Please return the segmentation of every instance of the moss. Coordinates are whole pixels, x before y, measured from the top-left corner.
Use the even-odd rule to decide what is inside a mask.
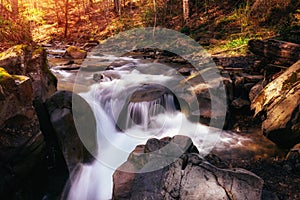
[[[33,56],[42,54],[44,52],[44,48],[42,47],[37,47],[33,52],[32,56],[33,54]]]
[[[26,80],[29,78],[27,76],[19,75],[12,75],[12,78],[15,80],[17,80],[21,82]]]
[[[56,89],[58,81],[56,76],[52,73],[48,66],[47,60],[44,65],[44,66],[41,67],[41,69],[43,72],[44,73],[48,76],[46,77],[49,77],[51,83],[52,82],[55,86]]]
[[[9,78],[13,78],[12,77],[4,68],[0,67],[0,82],[1,82]]]
[[[75,52],[75,51],[84,53],[85,51],[79,48],[80,47],[71,46],[69,47],[68,47],[66,51],[69,52]]]
[[[21,44],[23,45],[18,45],[14,46],[7,50],[1,53],[0,54],[0,60],[6,59],[6,58],[18,56],[22,54],[23,54],[24,51],[28,51],[30,50],[28,45],[25,45]]]

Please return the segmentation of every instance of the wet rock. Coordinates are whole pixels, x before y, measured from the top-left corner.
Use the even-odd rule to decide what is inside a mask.
[[[246,83],[256,83],[264,79],[264,76],[262,75],[253,75],[245,74],[244,72],[243,76],[245,80]]]
[[[84,44],[83,49],[88,50],[86,51],[90,51],[90,50],[98,45],[99,45],[99,41],[93,40],[94,41],[90,41]]]
[[[252,102],[251,107],[255,112],[256,116],[260,115],[264,118],[262,124],[262,131],[264,135],[277,144],[284,147],[291,147],[296,144],[300,142],[300,82],[300,61],[299,61],[290,67],[282,74],[266,86]]]
[[[298,144],[294,146],[287,155],[286,158],[286,160],[290,163],[291,167],[294,171],[295,172],[299,174],[300,174],[300,144]]]
[[[181,199],[254,199],[252,200],[260,199],[262,194],[263,180],[251,172],[241,169],[221,169],[214,166],[199,155],[190,138],[183,136],[176,136],[167,140],[150,139],[145,146],[140,146],[129,156],[128,160],[117,169],[113,176],[114,183],[113,192],[113,199]],[[138,156],[134,156],[136,151]],[[149,150],[149,144],[151,147]],[[156,167],[154,170],[152,167]]]
[[[225,88],[229,88],[228,93],[232,92],[233,85],[231,79],[224,77],[216,78],[212,79],[204,80],[201,73],[196,73],[186,78],[186,82],[190,87],[178,94],[180,98],[185,100],[189,108],[188,115],[191,120],[199,120],[200,117],[200,123],[209,124],[213,121],[220,121],[216,124],[210,124],[213,126],[217,126],[220,128],[224,123],[226,116],[227,98],[231,98],[231,95],[226,96]],[[224,87],[223,83],[226,83],[225,87]]]
[[[65,65],[71,65],[75,63],[74,60],[70,60],[66,63],[63,64]]]
[[[300,164],[300,144],[298,144],[294,146],[290,151],[287,156],[287,160],[295,160],[299,162]]]
[[[106,63],[102,63],[94,64],[85,65],[86,63],[85,64],[81,66],[81,70],[91,72],[95,72],[107,70],[107,65]]]
[[[104,71],[101,73],[97,73],[93,74],[93,80],[96,82],[105,81],[103,82],[108,81],[115,79],[120,79],[120,75],[117,71],[109,70],[108,71]]]
[[[74,59],[82,59],[86,58],[87,54],[87,52],[86,51],[79,48],[80,47],[71,46],[67,48],[66,51],[65,55],[63,56],[68,57],[70,57]]]
[[[110,79],[111,80],[116,79],[120,79],[121,76],[120,75],[117,71],[109,70],[107,71],[102,72],[103,77],[106,78]]]
[[[99,82],[103,79],[103,75],[98,73],[94,74],[93,75],[93,79],[95,82]]]
[[[247,100],[240,98],[238,98],[236,99],[231,102],[231,106],[236,109],[240,109],[246,106],[249,106],[250,104],[251,103]]]
[[[259,82],[256,84],[250,89],[249,96],[250,101],[252,102],[263,89],[264,84],[263,83],[261,80],[260,82]]]
[[[49,113],[51,122],[54,128],[57,139],[67,164],[70,172],[75,168],[77,164],[85,162],[89,162],[92,158],[90,154],[95,153],[96,149],[96,124],[94,116],[91,109],[85,100],[84,100],[79,96],[68,91],[58,91],[45,102],[46,107]]]
[[[62,59],[62,58],[65,54],[65,50],[61,49],[51,48],[47,48],[47,50],[46,50],[49,57],[52,58],[57,58]]]
[[[131,60],[116,60],[113,62],[106,68],[111,69],[112,69],[124,66],[126,65],[127,66],[135,66],[136,64]]]
[[[173,57],[171,60],[171,62],[185,64],[188,62],[183,58],[179,56],[175,56],[177,57]]]
[[[72,65],[68,65],[58,66],[53,69],[64,70],[78,70],[82,67],[80,65],[76,64],[70,64]]]
[[[230,103],[233,100],[234,96],[234,89],[233,82],[229,74],[230,73],[225,73],[223,72],[222,74],[224,86],[225,86],[226,90],[227,97]]]
[[[167,94],[171,94],[170,90],[163,86],[158,84],[146,84],[140,87],[136,90],[134,92],[131,96],[130,98],[130,102],[137,102],[148,101],[152,101],[160,98],[164,95]]]
[[[195,68],[182,67],[177,70],[181,75],[186,76],[190,76],[194,69]]]

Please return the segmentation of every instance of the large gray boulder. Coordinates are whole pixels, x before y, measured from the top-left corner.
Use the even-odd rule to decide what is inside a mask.
[[[127,161],[116,170],[113,176],[114,185],[113,190],[113,199],[117,200],[122,199],[129,199],[133,200],[144,199],[167,199],[171,200],[186,199],[204,200],[209,199],[238,199],[242,200],[246,199],[253,200],[261,199],[263,180],[254,174],[243,169],[221,169],[211,164],[199,155],[197,150],[190,138],[183,136],[176,136],[172,138],[165,138],[161,140],[155,139],[149,139],[146,145],[139,145],[130,155]],[[177,158],[174,153],[175,152],[183,152]],[[155,166],[157,170],[150,170]],[[171,151],[173,148],[174,152]]]
[[[296,144],[300,142],[300,61],[299,61],[290,67],[282,74],[273,81],[268,84],[258,95],[251,103],[251,108],[255,111],[255,115],[263,117],[262,127],[262,131],[264,135],[277,144],[284,147],[291,147]]]
[[[87,102],[79,96],[69,91],[56,91],[50,98],[46,100],[45,105],[50,117],[51,122],[55,132],[55,135],[57,139],[70,173],[71,173],[78,163],[90,162],[91,157],[90,153],[94,154],[96,150],[96,122],[92,111]],[[74,107],[73,103],[77,104]]]

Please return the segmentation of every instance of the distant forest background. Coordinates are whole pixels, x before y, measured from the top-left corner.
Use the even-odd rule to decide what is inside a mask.
[[[277,37],[294,42],[299,42],[300,12],[300,0],[193,0],[153,0],[149,1],[143,0],[59,0],[0,0],[0,50],[3,50],[13,45],[21,43],[41,43],[59,41],[75,43],[81,43],[93,40],[101,40],[120,32],[138,27],[163,27],[173,29],[189,35],[201,44],[215,50],[216,46],[221,49],[232,48],[237,48],[246,44],[250,38],[260,38]]]

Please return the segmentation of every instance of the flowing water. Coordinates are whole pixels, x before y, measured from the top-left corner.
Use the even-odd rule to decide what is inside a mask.
[[[93,76],[96,72],[80,71],[77,76],[73,90],[79,93],[90,104],[97,122],[97,139],[98,147],[96,155],[96,159],[93,163],[83,165],[74,173],[70,179],[70,188],[65,190],[67,199],[72,200],[82,200],[86,199],[91,200],[106,200],[112,198],[112,174],[116,168],[126,161],[129,154],[137,145],[146,143],[147,139],[152,138],[162,138],[167,136],[184,135],[190,136],[202,155],[205,155],[213,150],[220,151],[230,148],[235,148],[240,149],[255,145],[257,141],[253,141],[250,135],[240,134],[223,131],[197,123],[189,121],[183,113],[177,110],[175,105],[174,96],[170,94],[165,94],[158,99],[148,101],[132,102],[128,102],[128,97],[138,88],[146,84],[159,84],[170,88],[175,87],[177,80],[173,80],[177,73],[173,68],[167,67],[159,67],[154,63],[145,63],[135,59],[125,58],[132,64],[126,64],[113,70],[113,73],[118,75],[103,80],[102,82],[92,82]],[[77,72],[64,72],[54,69],[53,72],[59,76],[60,83],[69,82],[73,83]],[[127,112],[121,119],[125,124],[120,131],[117,127],[120,120],[119,117],[125,107]],[[96,59],[108,60],[113,59],[111,56],[100,56]]]

